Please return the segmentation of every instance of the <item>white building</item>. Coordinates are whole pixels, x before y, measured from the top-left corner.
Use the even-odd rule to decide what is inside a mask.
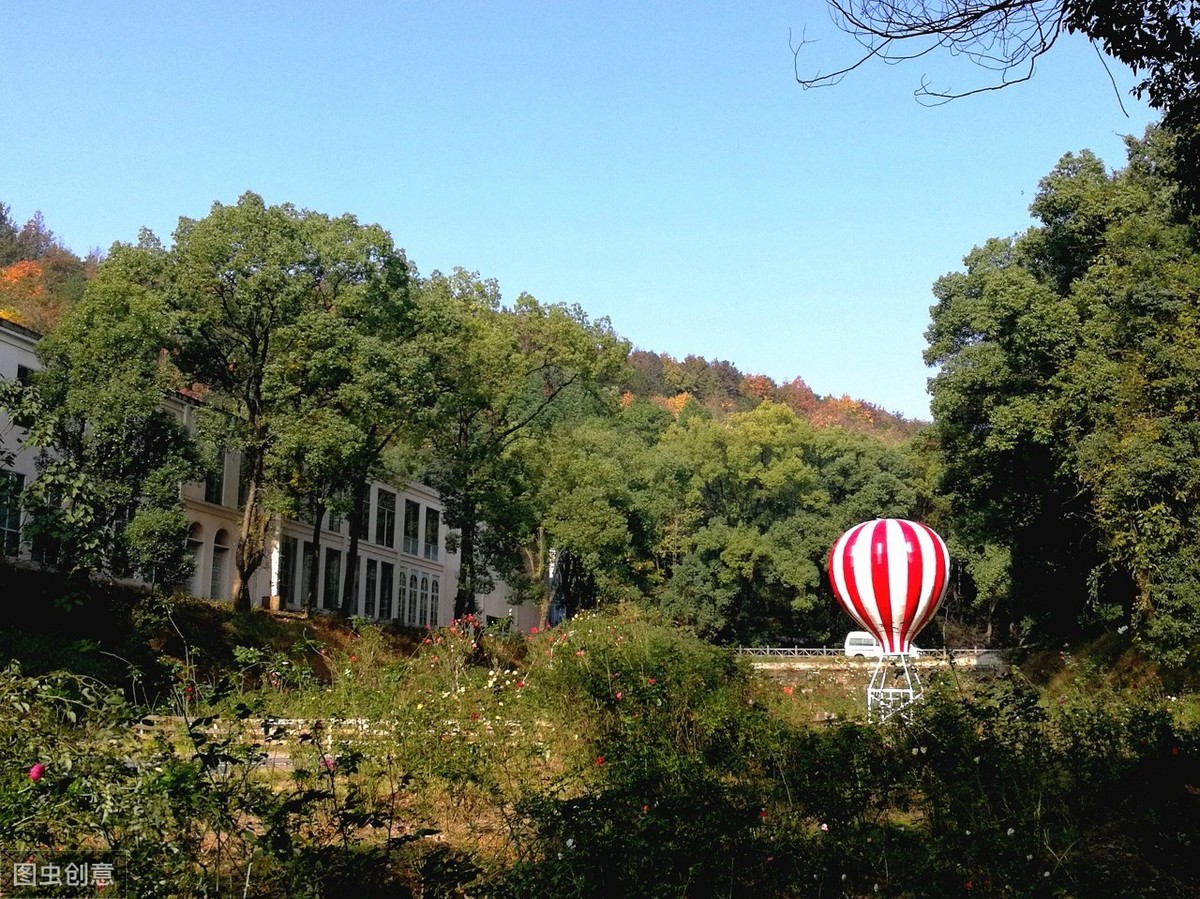
[[[303,604],[303,586],[311,569],[317,571],[318,609],[338,609],[346,577],[354,576],[356,585],[353,615],[418,627],[443,625],[451,621],[459,567],[459,555],[447,551],[445,511],[437,492],[421,484],[398,486],[376,481],[369,485],[365,532],[359,539],[356,571],[348,571],[349,523],[327,513],[321,533],[319,553],[313,553],[313,524],[278,518],[274,521],[267,559],[251,578],[250,595],[265,607],[299,610]],[[226,453],[222,472],[201,482],[181,485],[182,497],[190,522],[187,544],[197,565],[185,590],[197,597],[228,598],[234,570],[233,557],[241,520],[239,489],[240,459],[236,453]],[[39,334],[0,317],[0,379],[22,378],[40,365],[35,352]],[[36,451],[20,449],[21,432],[0,412],[0,439],[4,450],[17,452],[9,466],[0,465],[0,474],[17,492],[37,476]],[[0,497],[0,553],[19,562],[37,564],[38,550],[22,537],[20,510]],[[536,623],[537,608],[508,605],[509,591],[502,583],[494,593],[475,597],[484,620],[511,618],[518,629],[526,630]],[[165,401],[190,428],[199,405],[180,396]]]

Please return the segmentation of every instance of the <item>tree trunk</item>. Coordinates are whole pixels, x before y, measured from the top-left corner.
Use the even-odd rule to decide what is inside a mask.
[[[469,514],[465,516],[461,527],[460,550],[460,570],[454,605],[454,618],[459,619],[476,612],[475,593],[476,576],[475,567],[475,539],[476,523],[474,513],[471,509]]]
[[[314,519],[312,543],[312,563],[310,567],[309,576],[303,587],[304,595],[304,609],[306,614],[311,615],[318,609],[318,582],[322,527],[326,507],[323,501],[314,501],[312,508]]]
[[[350,617],[355,600],[359,542],[362,536],[363,525],[366,519],[365,508],[369,495],[368,483],[359,478],[355,483],[353,494],[353,503],[349,526],[349,544],[347,558],[347,570],[339,613],[344,620]]]
[[[250,592],[250,580],[255,571],[261,566],[265,553],[267,517],[257,505],[258,480],[257,473],[253,473],[248,483],[246,499],[242,517],[242,521],[234,555],[235,573],[231,587],[231,600],[236,611],[248,611],[253,607]]]

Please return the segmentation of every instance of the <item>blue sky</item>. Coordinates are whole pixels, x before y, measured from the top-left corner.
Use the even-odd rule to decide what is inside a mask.
[[[830,69],[850,58],[856,46],[832,26],[821,0],[728,3],[634,2],[43,3],[8,0],[0,33],[0,197],[21,221],[40,208],[51,228],[76,252],[134,239],[143,225],[168,240],[180,216],[201,217],[215,201],[232,203],[243,191],[331,214],[348,212],[386,227],[423,273],[460,266],[497,279],[507,300],[526,290],[546,302],[577,303],[643,349],[722,360],[781,381],[800,376],[818,393],[847,394],[914,417],[928,417],[927,370],[921,359],[933,281],[989,236],[1011,234],[1029,226],[1027,208],[1039,181],[1064,153],[1090,147],[1112,167],[1124,164],[1123,133],[1139,133],[1157,116],[1127,94],[1132,76],[1113,63],[1124,111],[1096,54],[1086,42],[1064,38],[1030,83],[928,109],[912,98],[923,77],[952,90],[984,84],[987,76],[960,60],[932,57],[899,66],[871,65],[832,88],[804,91],[795,83],[789,35],[807,34],[803,70]]]

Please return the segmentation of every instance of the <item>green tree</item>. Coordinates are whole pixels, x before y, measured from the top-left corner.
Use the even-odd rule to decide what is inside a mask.
[[[18,240],[18,230],[14,221],[11,216],[11,208],[5,203],[0,200],[0,267],[7,266],[23,258],[21,245]]]
[[[541,618],[545,623],[551,602],[556,600],[568,615],[601,603],[635,599],[647,594],[659,583],[655,554],[661,525],[653,480],[656,433],[639,433],[638,428],[647,423],[645,415],[670,417],[647,402],[630,414],[628,406],[617,415],[595,416],[555,429],[547,439],[536,444],[529,455],[537,457],[535,502],[539,534],[524,551],[535,559],[526,567],[529,575],[548,574],[548,553],[553,550],[556,576],[542,596]]]
[[[27,531],[42,559],[79,578],[94,572],[123,577],[137,572],[150,581],[177,585],[189,573],[191,560],[185,549],[186,525],[178,485],[199,475],[201,458],[181,423],[164,405],[164,394],[178,385],[174,372],[158,351],[170,341],[170,318],[153,292],[128,288],[128,275],[138,264],[134,251],[119,249],[59,328],[40,342],[38,352],[45,366],[27,386],[13,380],[0,383],[0,400],[17,422],[30,429],[26,443],[46,450],[39,457],[39,475],[27,489],[23,502],[32,519]]]
[[[397,450],[400,438],[417,439],[422,419],[433,400],[433,386],[423,341],[437,316],[421,316],[410,289],[411,275],[407,261],[384,233],[352,233],[358,226],[342,221],[336,223],[344,232],[337,245],[361,254],[364,238],[381,261],[377,277],[361,278],[330,291],[330,306],[307,312],[281,332],[292,351],[269,368],[266,389],[277,405],[276,438],[268,455],[268,472],[314,520],[314,552],[318,551],[322,514],[331,507],[347,516],[351,526],[347,571],[357,571],[357,549],[366,515],[367,485],[372,477],[398,479],[413,476],[414,449]],[[356,580],[346,577],[339,611],[351,615]],[[306,605],[315,609],[315,573],[306,591]]]
[[[290,409],[281,405],[293,398],[267,388],[271,370],[298,363],[305,349],[297,344],[306,316],[329,314],[345,296],[362,290],[364,297],[374,296],[369,286],[386,280],[395,265],[395,252],[385,232],[376,226],[364,227],[349,215],[335,219],[288,205],[267,206],[258,195],[246,193],[232,206],[216,203],[204,219],[181,218],[169,250],[147,231],[137,246],[123,249],[122,256],[136,260],[122,267],[127,292],[147,291],[158,299],[173,328],[161,345],[185,382],[203,385],[209,431],[220,436],[223,446],[241,451],[245,499],[234,560],[233,602],[240,608],[250,608],[249,580],[264,559],[273,482],[267,467],[268,456]]]
[[[836,621],[824,578],[825,557],[839,534],[853,524],[877,517],[913,515],[916,505],[915,477],[902,453],[871,437],[834,429],[816,429],[782,405],[766,401],[750,412],[734,414],[721,424],[698,416],[678,423],[662,438],[658,487],[672,507],[662,513],[662,566],[670,574],[658,600],[666,611],[712,640],[753,644],[784,639],[828,639]]]
[[[944,457],[944,476],[957,538],[979,558],[979,572],[995,587],[1011,584],[1005,619],[1036,624],[1042,633],[1063,634],[1078,628],[1081,618],[1100,624],[1129,619],[1159,656],[1178,663],[1186,657],[1200,603],[1200,573],[1195,570],[1197,484],[1193,473],[1199,450],[1193,397],[1197,388],[1195,298],[1200,271],[1189,232],[1173,219],[1170,136],[1152,128],[1142,140],[1129,139],[1129,165],[1110,176],[1090,154],[1068,155],[1043,182],[1031,208],[1041,223],[1014,240],[992,241],[967,256],[967,272],[950,274],[937,282],[927,361],[942,366],[933,383],[935,427]]]
[[[569,397],[586,395],[612,379],[622,370],[629,347],[612,332],[607,320],[590,321],[580,308],[542,304],[524,293],[511,308],[502,308],[497,284],[459,269],[447,276],[436,272],[424,282],[425,301],[445,322],[429,346],[440,391],[427,431],[431,454],[428,478],[445,503],[447,524],[458,533],[461,565],[455,601],[455,617],[474,611],[476,593],[491,590],[493,572],[516,579],[521,572],[520,549],[536,530],[526,498],[526,474],[517,451],[524,442],[540,437]]]

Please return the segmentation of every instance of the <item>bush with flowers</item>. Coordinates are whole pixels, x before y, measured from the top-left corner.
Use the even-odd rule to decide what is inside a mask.
[[[107,847],[131,858],[130,896],[335,896],[339,895],[546,896],[1106,896],[1195,894],[1198,879],[1186,862],[1200,834],[1197,738],[1169,698],[1147,691],[1135,696],[1083,681],[1048,698],[1019,674],[971,683],[938,680],[904,720],[866,725],[861,706],[819,725],[792,687],[757,677],[738,657],[633,607],[617,607],[526,636],[486,632],[470,620],[415,634],[413,653],[397,653],[393,637],[361,622],[334,643],[234,647],[224,674],[178,662],[173,686],[155,706],[136,706],[100,682],[61,672],[29,677],[13,666],[0,674],[0,832],[17,847]]]

